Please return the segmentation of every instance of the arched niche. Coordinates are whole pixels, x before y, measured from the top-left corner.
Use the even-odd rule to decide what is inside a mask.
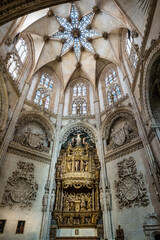
[[[159,111],[156,105],[156,99],[158,99],[158,90],[157,86],[159,85],[158,76],[160,74],[159,70],[160,58],[160,40],[157,40],[151,47],[148,51],[146,55],[145,60],[143,74],[143,78],[141,79],[140,86],[140,92],[142,105],[143,117],[145,120],[149,120],[153,119],[153,122],[158,121],[159,116],[155,113]]]
[[[23,112],[18,120],[16,127],[13,141],[24,146],[29,147],[36,150],[41,151],[49,152],[49,150],[51,146],[51,142],[53,142],[54,132],[55,134],[55,128],[48,118],[43,115],[42,114],[35,111],[26,111],[28,112]]]
[[[121,107],[116,110],[107,116],[102,125],[102,134],[103,138],[105,141],[106,148],[108,152],[112,152],[115,148],[120,148],[125,145],[130,145],[128,144],[133,143],[134,139],[138,138],[139,134],[138,133],[137,125],[135,120],[133,112],[129,109],[124,107]]]

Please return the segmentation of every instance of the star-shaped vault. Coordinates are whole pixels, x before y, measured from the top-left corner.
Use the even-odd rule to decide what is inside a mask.
[[[83,16],[81,20],[78,12],[74,4],[74,2],[71,6],[70,18],[70,22],[65,18],[55,15],[54,15],[59,23],[61,27],[61,30],[55,33],[50,36],[50,39],[60,40],[64,40],[64,43],[62,47],[60,55],[62,56],[64,54],[68,51],[73,47],[76,57],[77,61],[80,61],[81,51],[81,47],[83,47],[91,53],[94,54],[95,52],[92,45],[88,40],[94,38],[101,37],[101,33],[94,29],[87,29],[87,27],[91,24],[93,17],[95,13],[93,11],[84,16]]]

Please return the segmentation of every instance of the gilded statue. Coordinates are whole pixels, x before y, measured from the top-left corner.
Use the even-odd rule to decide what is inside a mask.
[[[80,161],[76,160],[78,161],[75,161],[75,171],[80,171]]]
[[[67,172],[70,172],[72,169],[72,163],[73,162],[69,161],[67,163]]]
[[[91,204],[91,198],[89,193],[87,196],[87,200],[86,198],[87,202],[87,210],[90,211],[92,209]]]
[[[88,162],[87,161],[83,161],[83,167],[85,172],[89,171],[88,170]]]
[[[86,210],[86,206],[85,195],[82,194],[81,197],[81,210]]]

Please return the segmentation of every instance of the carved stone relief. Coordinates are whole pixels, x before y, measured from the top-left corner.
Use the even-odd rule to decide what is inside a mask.
[[[35,119],[32,119],[32,121],[23,123],[24,122],[19,123],[16,129],[15,135],[13,141],[25,146],[32,148],[39,151],[49,152],[50,144],[50,136],[49,138],[48,133],[49,132],[45,131],[49,129],[44,128],[43,124]]]
[[[137,173],[137,170],[135,161],[133,157],[128,158],[130,159],[125,159],[117,164],[118,166],[118,171],[119,179],[115,181],[115,183],[117,191],[117,196],[119,203],[120,210],[121,208],[127,207],[129,208],[133,206],[146,206],[149,204],[149,200],[147,194],[147,192],[143,178],[143,174],[141,172]]]
[[[22,162],[21,161],[17,163],[18,170],[16,170],[13,172],[11,177],[9,177],[6,185],[0,206],[3,207],[8,206],[12,209],[12,206],[17,204],[18,206],[22,208],[26,208],[30,209],[32,205],[32,203],[36,198],[38,188],[38,184],[34,181],[34,163],[30,163]]]
[[[132,141],[132,139],[133,139],[138,136],[138,131],[135,120],[134,119],[132,115],[128,113],[124,113],[120,112],[121,113],[116,114],[109,123],[106,130],[106,135],[107,147],[107,151],[112,150],[125,144]]]

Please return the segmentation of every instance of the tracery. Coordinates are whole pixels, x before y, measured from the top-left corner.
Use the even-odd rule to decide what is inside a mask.
[[[120,88],[118,79],[116,71],[114,68],[110,68],[106,71],[105,78],[105,83],[107,98],[109,106],[110,105],[114,102],[116,102],[119,98],[120,100],[122,93],[121,95],[121,90]]]
[[[49,108],[50,100],[50,92],[52,91],[53,85],[53,81],[51,77],[48,73],[43,73],[41,76],[39,84],[38,89],[36,92],[34,102],[48,109]]]

